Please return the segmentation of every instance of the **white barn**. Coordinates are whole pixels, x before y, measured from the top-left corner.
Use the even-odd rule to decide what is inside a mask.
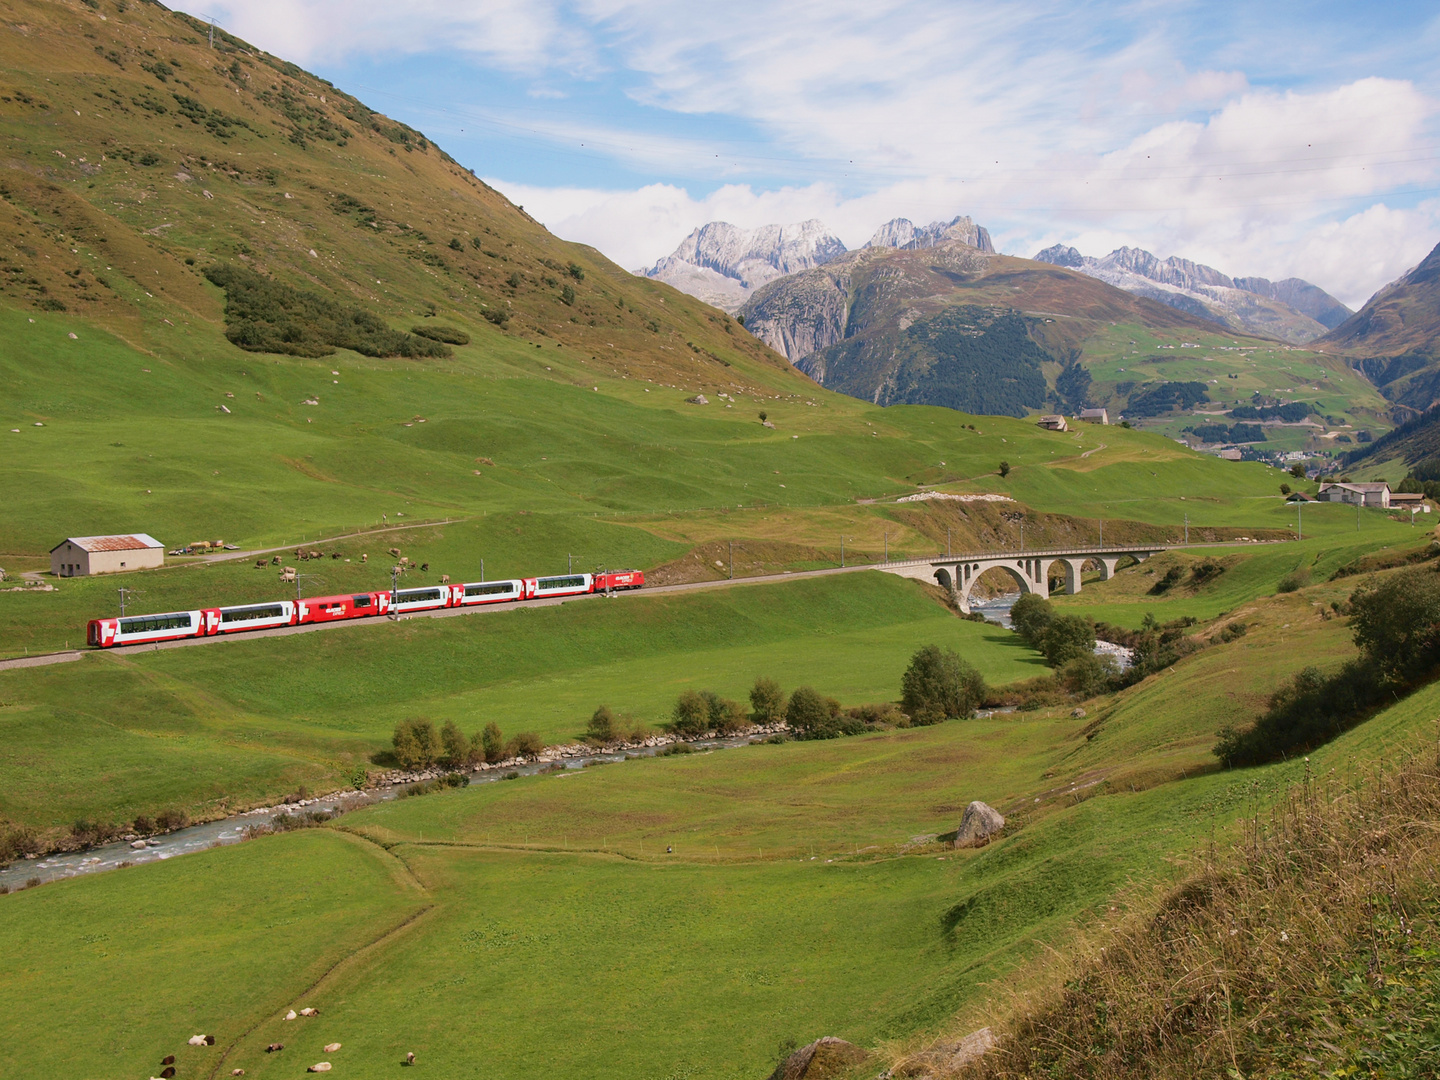
[[[163,566],[164,546],[146,533],[106,536],[74,537],[66,539],[51,550],[51,572],[58,577],[88,576],[96,574],[122,572]]]

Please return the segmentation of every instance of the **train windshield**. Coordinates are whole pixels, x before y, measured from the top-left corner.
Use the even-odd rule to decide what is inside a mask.
[[[517,589],[515,582],[508,581],[503,583],[469,585],[465,586],[464,595],[468,597],[473,596],[503,595],[516,593]]]
[[[239,608],[221,609],[221,623],[238,623],[265,619],[285,617],[286,613],[283,606],[278,604],[262,605]]]
[[[119,632],[123,634],[156,632],[179,629],[194,629],[193,617],[190,613],[169,614],[126,618],[119,619]]]
[[[584,587],[586,583],[584,576],[566,576],[562,577],[543,578],[537,579],[537,588],[544,589],[577,588]]]
[[[371,606],[371,597],[368,595],[353,595],[352,601],[355,608],[367,608]]]

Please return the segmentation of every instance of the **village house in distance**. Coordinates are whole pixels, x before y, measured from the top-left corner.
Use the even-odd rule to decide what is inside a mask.
[[[58,577],[88,576],[97,574],[123,572],[163,566],[165,548],[147,533],[105,536],[77,537],[67,538],[51,550],[51,572]]]
[[[1362,483],[1336,482],[1322,484],[1318,493],[1318,501],[1331,502],[1342,502],[1354,505],[1387,508],[1391,506],[1392,496],[1388,484],[1384,482],[1366,482]]]

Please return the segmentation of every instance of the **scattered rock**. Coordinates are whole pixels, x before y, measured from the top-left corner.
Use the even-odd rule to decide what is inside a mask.
[[[334,1042],[326,1045],[324,1048],[324,1052],[328,1054],[336,1052],[340,1049],[342,1044],[338,1042]]]
[[[973,801],[967,806],[956,834],[955,847],[977,846],[987,842],[995,834],[1003,830],[1005,823],[1004,816],[982,801]]]
[[[867,1051],[844,1040],[833,1037],[823,1037],[793,1053],[778,1065],[770,1080],[822,1080],[842,1073],[851,1067],[865,1061],[869,1056]]]
[[[776,425],[771,421],[767,419],[768,420],[762,421],[762,426],[766,428],[774,430]]]
[[[1085,718],[1087,714],[1085,709],[1076,707],[1071,714],[1072,718]]]
[[[698,405],[706,405],[709,403],[707,398],[702,394],[698,394],[693,397],[686,399],[687,403]]]

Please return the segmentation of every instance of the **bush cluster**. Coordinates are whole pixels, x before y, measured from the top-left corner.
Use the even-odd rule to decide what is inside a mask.
[[[446,344],[391,329],[380,316],[353,306],[346,306],[312,292],[300,290],[265,277],[249,268],[216,264],[205,271],[206,278],[226,292],[226,337],[235,345],[249,351],[316,357],[331,355],[339,347],[376,357],[448,357],[453,354]]]
[[[720,696],[711,691],[687,690],[679,696],[672,712],[671,728],[678,735],[691,738],[702,736],[712,731],[720,735],[734,734],[751,726],[748,714],[740,703]]]
[[[586,741],[596,745],[612,745],[618,743],[632,743],[642,741],[652,733],[645,724],[626,714],[617,715],[605,705],[600,705],[592,716],[587,726]]]
[[[444,325],[424,324],[412,327],[411,332],[418,336],[446,344],[463,346],[469,344],[471,339],[468,334],[457,328]]]
[[[430,720],[422,718],[403,721],[396,726],[392,739],[393,754],[396,761],[402,768],[417,769],[440,765],[452,768],[472,767],[483,761],[493,763],[512,757],[537,755],[546,745],[537,734],[530,732],[518,733],[506,742],[497,724],[491,722],[481,731],[467,737],[454,721],[447,721],[438,731]]]
[[[1398,573],[1383,581],[1356,591],[1349,600],[1352,635],[1362,654],[1328,675],[1309,665],[1273,693],[1265,712],[1248,728],[1225,727],[1212,751],[1227,766],[1258,764],[1309,749],[1352,727],[1376,710],[1433,678],[1440,663],[1440,574],[1429,568],[1415,568]]]
[[[1031,646],[1044,654],[1049,665],[1058,668],[1079,657],[1093,655],[1096,638],[1095,629],[1091,622],[1078,616],[1057,615],[1052,604],[1035,593],[1027,593],[1017,600],[1011,611],[1012,624],[1016,632]]]
[[[951,719],[969,717],[986,697],[988,691],[984,680],[978,670],[962,659],[952,650],[943,650],[934,644],[920,648],[914,655],[901,681],[902,692],[900,707],[914,725],[928,725]]]

